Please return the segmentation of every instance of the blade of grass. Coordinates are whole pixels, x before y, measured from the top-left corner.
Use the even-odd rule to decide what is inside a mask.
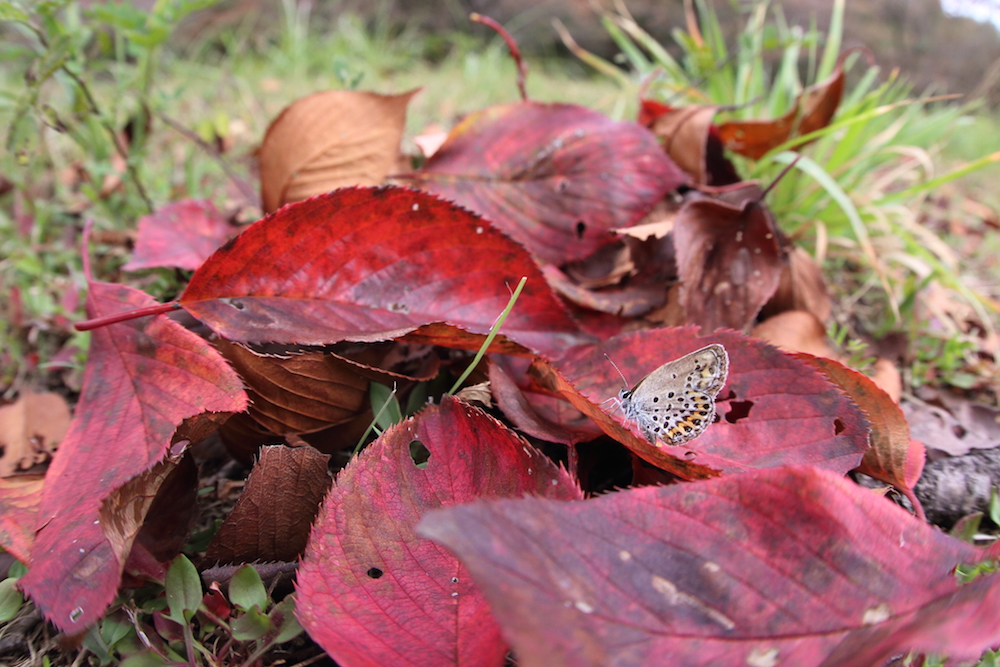
[[[454,395],[479,363],[494,339],[503,323],[511,311],[526,283],[527,276],[521,278],[510,299],[507,305],[498,318],[473,360],[463,373],[448,392],[448,395]]]
[[[381,408],[377,411],[365,432],[361,436],[351,456],[357,456],[363,447],[369,435],[375,427],[384,411],[389,408],[390,400],[385,400],[382,404]],[[394,397],[396,390],[395,385],[388,398]],[[399,408],[397,400],[396,405],[397,412]],[[378,384],[373,382],[372,387]]]
[[[895,319],[900,320],[900,315],[897,301],[890,287],[888,279],[879,261],[869,236],[867,228],[851,198],[829,174],[818,164],[807,157],[801,156],[796,165],[797,168],[810,175],[829,195],[836,202],[847,217],[857,240],[869,262],[871,267],[877,275],[889,299]],[[795,161],[798,154],[791,152],[784,152],[773,156],[772,160],[785,164],[789,164]]]

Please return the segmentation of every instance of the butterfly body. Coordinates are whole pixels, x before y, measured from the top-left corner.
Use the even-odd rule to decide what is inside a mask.
[[[723,345],[712,344],[661,366],[647,375],[632,388],[621,390],[618,399],[626,419],[635,421],[643,434],[653,444],[659,438],[669,445],[680,445],[702,434],[713,421],[715,412],[715,398],[727,380],[729,360]]]

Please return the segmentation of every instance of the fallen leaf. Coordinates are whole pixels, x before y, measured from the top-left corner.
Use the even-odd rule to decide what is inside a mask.
[[[874,372],[871,379],[878,387],[888,394],[894,403],[899,404],[902,396],[902,378],[899,370],[894,363],[884,358],[878,358],[874,364]]]
[[[273,212],[283,205],[344,186],[379,185],[389,176],[395,165],[404,128],[406,111],[409,101],[418,90],[391,96],[359,91],[333,90],[318,93],[299,99],[284,109],[268,128],[259,151],[262,197],[265,212]]]
[[[750,334],[788,352],[804,352],[818,357],[836,358],[836,354],[827,342],[826,327],[810,312],[799,310],[789,310],[773,316],[756,325]]]
[[[578,503],[535,498],[482,501],[427,513],[417,530],[455,553],[480,586],[522,666],[662,664],[665,655],[677,665],[828,665],[870,667],[911,649],[945,654],[957,659],[975,659],[987,648],[1000,642],[1000,575],[984,575],[971,584],[960,584],[953,572],[957,564],[980,561],[986,553],[946,535],[842,476],[808,466],[793,466],[692,483],[630,489]]]
[[[261,449],[259,459],[251,471],[242,495],[210,543],[205,556],[206,563],[227,564],[280,561],[289,562],[296,561],[305,549],[312,523],[332,482],[328,469],[329,457],[308,446],[292,448],[283,446],[269,446]]]
[[[241,381],[214,349],[205,341],[162,314],[105,326],[92,332],[82,394],[68,432],[49,467],[39,515],[39,529],[31,555],[31,568],[19,584],[55,626],[71,634],[85,629],[99,618],[115,597],[127,553],[117,553],[100,520],[101,501],[136,476],[141,474],[169,455],[172,437],[183,419],[205,412],[239,412],[248,405]],[[122,285],[91,282],[86,306],[89,317],[105,316],[155,305],[155,301],[141,291]]]
[[[579,306],[595,311],[613,314],[627,318],[639,317],[663,305],[666,299],[666,291],[663,285],[639,285],[597,290],[589,289],[568,278],[563,272],[553,265],[547,265],[542,268],[546,279],[553,290],[565,299]]]
[[[801,247],[792,245],[780,232],[777,236],[779,245],[787,254],[787,262],[783,265],[779,284],[773,296],[761,309],[760,318],[765,319],[786,311],[797,310],[809,312],[822,324],[828,322],[831,311],[831,305],[822,271],[810,255]]]
[[[510,339],[534,350],[553,352],[573,343],[579,330],[549,290],[540,271],[525,250],[476,215],[426,193],[399,187],[343,189],[291,205],[255,223],[202,264],[179,299],[181,306],[230,341],[325,345],[345,340],[370,342],[394,339],[429,323],[444,322],[477,334],[486,334],[509,301],[511,291],[523,275],[529,280],[500,332]]]
[[[135,248],[132,258],[121,269],[131,271],[160,267],[173,267],[194,271],[218,248],[240,230],[219,213],[212,202],[205,200],[184,200],[167,205],[154,213],[140,218]]]
[[[740,180],[731,162],[725,158],[721,141],[713,125],[713,120],[718,110],[717,106],[690,105],[682,107],[674,107],[650,100],[642,100],[638,123],[649,128],[662,142],[665,151],[678,166],[691,176],[696,184],[717,186],[731,184]]]
[[[929,391],[925,388],[920,402],[910,401],[903,402],[901,406],[910,426],[911,434],[935,450],[954,456],[964,455],[975,449],[988,449],[1000,447],[1000,412],[994,407],[976,403],[963,396],[953,396],[946,391]]]
[[[544,398],[533,393],[530,400],[524,388],[518,386],[511,374],[511,368],[504,360],[495,356],[490,356],[488,370],[491,393],[504,415],[523,433],[545,441],[569,445],[592,440],[601,433],[589,420],[582,423],[570,424],[568,418],[564,416],[557,422],[549,420],[544,414],[543,405]],[[586,420],[581,413],[576,412],[576,418]]]
[[[895,487],[906,495],[917,508],[919,517],[924,515],[913,491],[921,475],[925,460],[925,452],[921,443],[912,439],[906,419],[898,404],[869,378],[833,360],[807,355],[795,355],[800,359],[817,369],[844,391],[865,414],[870,424],[870,446],[857,470]]]
[[[467,117],[453,129],[447,141],[425,164],[421,170],[405,177],[417,186],[447,198],[484,216],[520,243],[543,263],[561,264],[586,257],[614,239],[609,230],[636,224],[663,196],[686,181],[684,175],[662,151],[652,133],[637,124],[616,122],[592,110],[573,105],[525,102],[487,108]]]
[[[440,406],[430,406],[416,416],[391,428],[342,470],[318,517],[297,577],[297,616],[310,635],[340,665],[441,664],[502,665],[507,649],[487,604],[457,560],[438,546],[415,535],[414,526],[428,510],[485,497],[518,497],[530,493],[568,500],[583,497],[570,476],[493,418],[448,396]],[[417,463],[419,451],[430,452],[426,463]]]
[[[99,520],[105,537],[110,544],[111,553],[131,559],[133,547],[141,531],[147,528],[144,548],[152,559],[156,560],[150,548],[165,561],[173,558],[185,544],[197,499],[197,468],[189,457],[182,457],[180,461],[162,460],[116,489],[101,501]],[[158,500],[159,506],[155,515],[149,515]],[[146,523],[147,518],[155,519],[155,525]],[[164,486],[169,495],[159,493]],[[122,564],[123,571],[129,563]]]
[[[721,140],[727,149],[754,159],[759,159],[767,153],[795,136],[803,136],[826,127],[835,114],[843,94],[844,84],[843,59],[852,51],[845,51],[840,57],[832,73],[828,78],[805,89],[785,116],[769,120],[749,120],[724,122],[717,126]],[[805,141],[800,147],[809,143]]]
[[[557,359],[553,364],[585,401],[573,406],[596,418],[603,431],[654,465],[688,478],[673,468],[664,466],[664,457],[690,464],[728,473],[793,464],[809,464],[845,474],[857,466],[868,447],[868,423],[860,409],[820,373],[800,359],[738,333],[724,330],[700,337],[695,326],[640,331],[621,335],[595,346],[580,346]],[[661,365],[712,343],[723,344],[730,358],[728,380],[715,401],[719,419],[697,438],[678,447],[654,446],[622,426],[621,410],[599,407],[623,388],[622,379],[607,358],[611,358],[632,385]],[[622,439],[621,431],[630,433],[640,446],[630,439]]]
[[[28,564],[37,525],[38,508],[41,501],[45,475],[31,474],[0,478],[0,547],[22,563]]]
[[[155,495],[147,508],[143,508],[144,519],[129,556],[129,561],[133,559],[137,547],[142,547],[161,568],[163,563],[169,563],[187,544],[198,515],[199,507],[198,496],[199,468],[189,450],[168,470],[163,470],[164,477],[155,488]],[[117,495],[119,503],[123,498],[120,490],[104,501],[102,512],[109,513],[109,500]],[[160,463],[139,478],[160,473]],[[131,563],[126,562],[126,572]],[[123,489],[129,486],[129,481]]]
[[[697,324],[709,331],[722,327],[742,330],[750,326],[762,308],[776,291],[786,259],[779,246],[777,230],[772,216],[763,204],[754,199],[743,199],[739,205],[732,205],[720,199],[703,197],[690,200],[682,207],[675,220],[674,242],[677,254],[677,266],[681,281],[681,300],[689,323]]]
[[[447,140],[449,133],[435,124],[425,129],[422,134],[413,137],[413,141],[420,150],[422,155],[426,158],[430,158]]]
[[[40,393],[26,391],[13,403],[0,407],[0,477],[6,477],[21,469],[25,469],[48,460],[68,429],[71,417],[69,409],[63,396],[50,392]]]
[[[321,351],[311,351],[278,355],[259,353],[244,346],[219,339],[215,344],[247,384],[250,401],[249,415],[269,432],[278,435],[309,433],[349,421],[368,406],[369,380],[358,374],[356,366],[344,359]]]

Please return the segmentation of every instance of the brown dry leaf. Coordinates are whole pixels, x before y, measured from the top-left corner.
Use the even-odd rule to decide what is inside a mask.
[[[275,435],[310,433],[350,421],[370,408],[367,401],[370,379],[386,383],[414,381],[427,378],[416,378],[381,369],[375,366],[383,362],[389,348],[370,345],[371,354],[361,362],[325,351],[290,352],[273,354],[260,352],[225,340],[217,340],[215,345],[230,362],[247,384],[250,398],[249,415],[263,428]]]
[[[33,474],[0,478],[0,547],[23,563],[28,563],[36,529],[38,510],[44,485],[44,474]]]
[[[553,265],[545,265],[542,269],[549,286],[561,296],[570,302],[590,310],[617,315],[628,318],[641,316],[663,305],[666,299],[666,290],[663,285],[649,284],[604,289],[599,291],[580,286]]]
[[[190,456],[184,456],[178,462],[162,461],[116,490],[103,500],[100,510],[101,525],[114,553],[125,563],[137,540],[159,561],[165,562],[177,555],[186,542],[197,505],[197,467]]]
[[[430,158],[444,144],[448,137],[449,133],[438,125],[434,124],[427,127],[423,133],[414,137],[413,141],[420,150],[424,158]]]
[[[462,388],[455,396],[459,399],[467,403],[477,403],[488,408],[493,408],[492,395],[489,381],[485,381]]]
[[[648,126],[662,142],[665,150],[678,166],[691,176],[699,185],[708,183],[706,173],[705,158],[707,138],[713,119],[717,111],[717,106],[704,106],[692,105],[679,108],[671,108],[657,115]]]
[[[261,450],[259,460],[249,475],[243,494],[208,547],[206,561],[216,563],[238,563],[280,561],[295,561],[306,546],[312,522],[332,482],[328,469],[329,457],[310,447],[267,446]]]
[[[0,477],[7,477],[19,469],[27,469],[48,459],[58,443],[66,433],[71,419],[71,414],[64,398],[56,393],[34,393],[26,390],[14,403],[0,407],[0,445],[2,452],[0,459]]]
[[[789,310],[802,310],[810,312],[823,324],[827,321],[831,312],[831,305],[822,271],[808,252],[797,246],[789,246],[788,264],[784,266],[777,291],[761,311],[761,317],[765,318]],[[784,236],[779,234],[779,243],[785,243]]]
[[[650,100],[642,100],[638,122],[647,127],[660,139],[667,153],[681,169],[691,176],[695,183],[701,185],[724,185],[734,183],[740,180],[731,162],[724,156],[722,142],[713,127],[712,121],[719,108],[715,106],[692,105],[683,107],[674,107]]]
[[[394,169],[404,128],[407,105],[417,90],[389,96],[366,92],[337,90],[321,92],[300,99],[288,106],[269,126],[259,151],[263,208],[270,213],[285,204],[345,186],[381,184]]]
[[[909,422],[912,435],[932,448],[954,456],[962,456],[975,449],[990,449],[1000,447],[1000,411],[993,407],[976,403],[963,396],[953,394],[944,390],[922,387],[919,392],[920,402],[908,401],[902,404],[902,408]]]
[[[662,239],[668,235],[673,229],[678,207],[667,200],[663,200],[653,207],[643,220],[632,227],[611,229],[612,232],[641,241],[645,241],[651,238]]]
[[[827,126],[837,110],[843,93],[844,83],[843,61],[850,51],[843,53],[830,77],[807,88],[800,96],[790,111],[780,118],[722,122],[717,128],[725,148],[757,160],[774,148],[784,143],[794,136],[806,135]]]
[[[682,207],[675,221],[674,241],[677,255],[677,266],[681,281],[681,301],[689,323],[700,325],[706,332],[722,327],[743,330],[752,323],[761,309],[772,297],[777,289],[786,260],[779,243],[777,229],[769,210],[755,198],[740,195],[740,189],[730,189],[723,194],[728,199],[736,199],[741,202],[734,206],[721,198],[710,198],[698,193]],[[741,189],[749,195],[756,189],[751,185]]]
[[[837,355],[828,344],[825,327],[812,313],[798,310],[784,312],[769,318],[754,327],[751,334],[789,352],[804,352],[815,356],[836,359]]]
[[[878,358],[874,365],[874,373],[871,378],[874,383],[887,394],[896,404],[900,403],[902,392],[902,381],[901,374],[897,367],[890,360],[883,358]]]

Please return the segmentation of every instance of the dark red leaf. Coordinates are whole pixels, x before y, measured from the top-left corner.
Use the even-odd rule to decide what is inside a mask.
[[[764,205],[753,199],[744,199],[735,207],[719,199],[701,198],[687,202],[676,216],[674,234],[678,269],[681,280],[681,301],[689,323],[696,324],[709,331],[721,327],[743,330],[750,326],[761,309],[776,292],[786,260],[778,241],[778,233],[771,215]]]
[[[638,124],[617,122],[589,109],[573,105],[525,102],[492,107],[470,115],[454,128],[445,144],[429,159],[421,171],[406,177],[423,189],[433,192],[478,212],[522,244],[543,262],[557,264],[586,257],[613,239],[610,230],[630,226],[643,217],[665,194],[685,182],[685,176],[661,150],[653,134]]]
[[[925,450],[921,443],[911,438],[908,424],[900,407],[869,378],[830,359],[797,353],[796,357],[815,367],[853,399],[864,412],[870,424],[870,439],[871,447],[867,450],[859,467],[859,471],[895,487],[906,495],[917,509],[919,516],[923,517],[923,512],[913,490],[921,476],[925,461]]]
[[[617,396],[624,383],[606,356],[615,362],[632,386],[658,366],[712,343],[721,343],[730,355],[728,380],[716,399],[719,421],[698,438],[676,448],[661,444],[655,448],[662,456],[678,457],[691,464],[697,464],[725,472],[740,472],[748,469],[806,463],[844,474],[857,466],[868,447],[868,423],[860,409],[820,373],[804,362],[759,341],[729,330],[700,337],[695,326],[634,332],[613,338],[598,346],[580,347],[554,362],[566,379],[596,407],[603,405],[620,427],[621,411],[607,407],[607,399]],[[648,450],[632,450],[653,464],[661,465],[643,454]],[[614,438],[621,433],[605,431]],[[619,440],[631,448],[630,441]]]
[[[426,511],[479,498],[518,497],[530,493],[568,500],[582,497],[569,475],[490,416],[447,396],[440,406],[430,406],[416,417],[390,429],[341,472],[321,511],[297,577],[298,617],[308,632],[340,665],[501,665],[507,648],[484,600],[460,564],[442,548],[416,536],[413,528]],[[410,450],[421,445],[431,454],[425,468],[417,466]]]
[[[345,340],[372,342],[395,338],[429,323],[445,322],[478,334],[487,333],[510,299],[510,291],[524,275],[529,280],[501,331],[510,339],[541,352],[563,349],[578,329],[549,290],[538,268],[525,250],[477,216],[425,193],[402,188],[346,188],[290,205],[256,223],[208,259],[196,273],[179,301],[185,308],[226,339],[243,342],[274,342],[323,345]]]
[[[1000,641],[1000,575],[989,575],[963,587],[952,573],[957,564],[979,561],[986,554],[927,525],[885,499],[829,471],[797,466],[671,486],[633,489],[574,504],[534,498],[480,502],[428,513],[418,530],[456,553],[486,595],[522,666],[662,664],[665,655],[676,665],[828,665],[870,667],[912,647],[970,659]]]
[[[212,202],[205,200],[183,200],[166,206],[149,215],[140,218],[135,249],[131,260],[121,268],[130,271],[159,267],[175,267],[194,271],[219,247],[238,232],[238,228],[219,213]]]
[[[329,457],[308,446],[302,447],[269,446],[261,449],[260,457],[249,476],[243,493],[208,547],[205,558],[206,562],[227,564],[276,561],[295,561],[305,548],[311,526],[323,498],[330,487],[331,479],[327,468]]]
[[[592,440],[600,434],[589,420],[579,425],[568,425],[566,417],[559,423],[548,420],[544,413],[544,397],[536,393],[527,395],[524,388],[518,386],[511,374],[509,365],[503,358],[491,357],[488,366],[489,387],[493,398],[504,414],[519,430],[531,436],[552,442],[570,445],[580,442]]]
[[[211,345],[163,315],[110,325],[93,331],[81,397],[70,430],[60,446],[47,473],[31,567],[21,585],[54,624],[70,633],[82,630],[97,620],[115,596],[126,553],[117,553],[98,516],[104,498],[163,459],[169,452],[172,436],[184,419],[204,412],[237,412],[245,409],[247,404],[241,381]],[[88,316],[98,317],[154,305],[150,296],[127,286],[92,282],[87,302]]]

